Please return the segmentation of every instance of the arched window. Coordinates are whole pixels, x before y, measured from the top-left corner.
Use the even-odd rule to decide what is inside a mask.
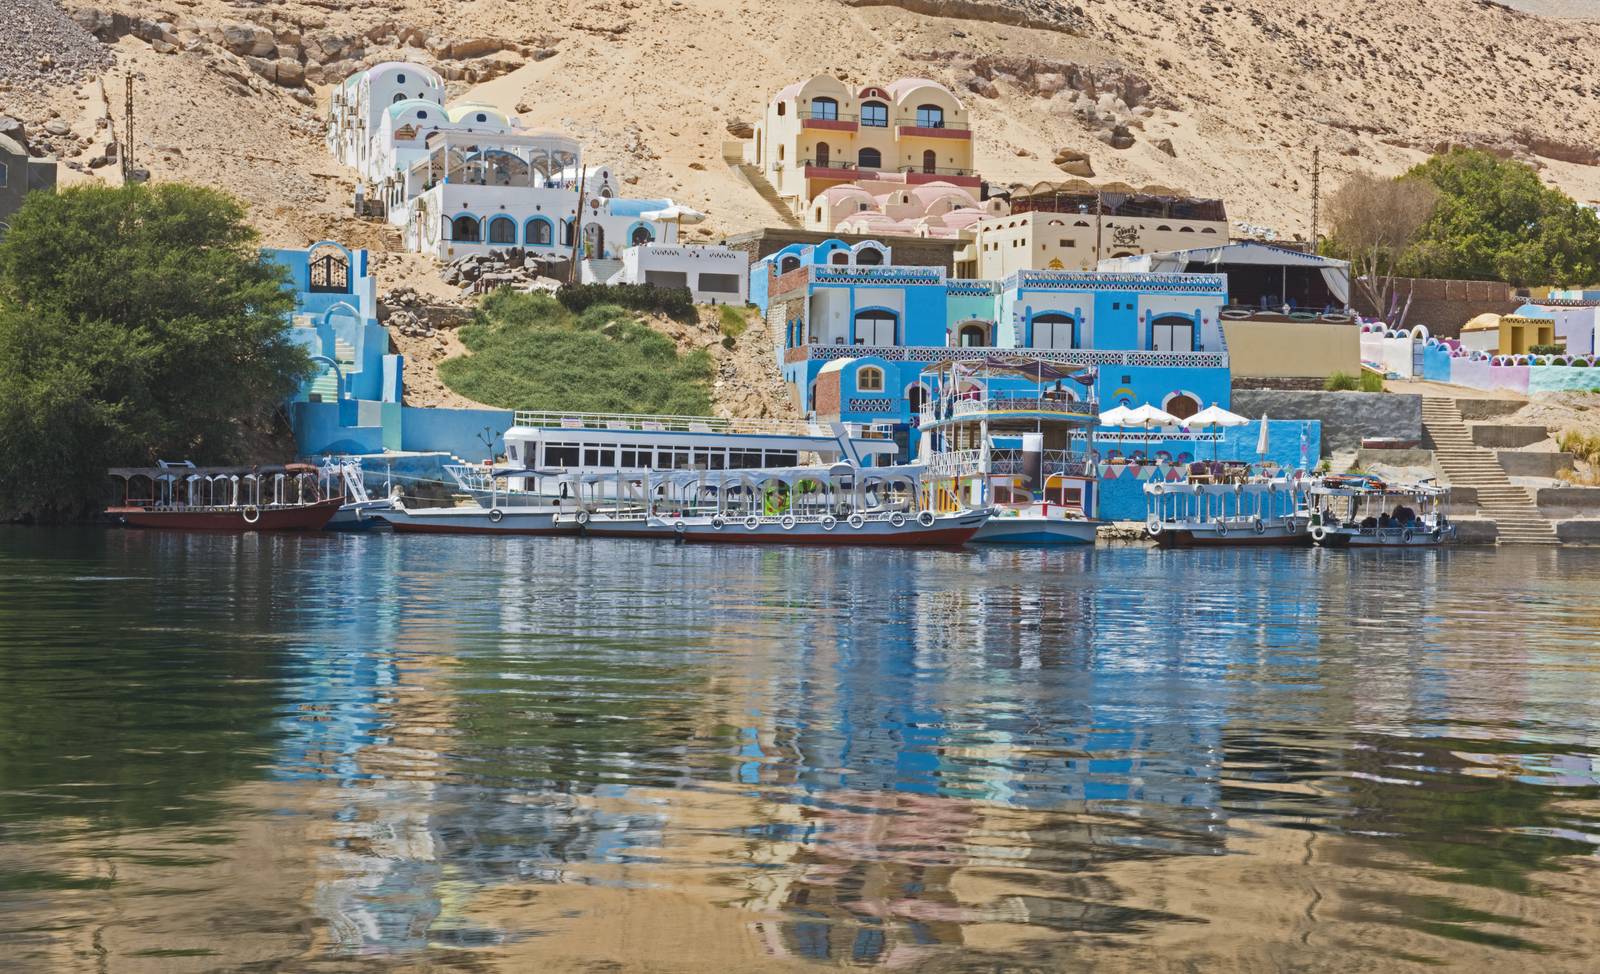
[[[776,112],[777,116],[784,116],[786,113],[786,104],[780,101],[777,105]]]
[[[462,215],[453,219],[451,224],[452,236],[453,241],[475,243],[480,242],[480,225],[478,220],[472,216]]]
[[[780,259],[779,268],[779,273],[781,274],[790,272],[799,268],[801,264],[800,260],[796,255],[786,255]]]
[[[1204,227],[1199,231],[1203,234],[1215,234],[1216,230],[1211,227]],[[1190,232],[1188,228],[1184,228],[1184,232]]]
[[[861,125],[871,127],[888,127],[888,113],[887,106],[881,102],[869,101],[861,104]]]
[[[820,167],[827,167],[830,162],[830,146],[825,142],[820,142],[816,144],[815,153],[816,165]]]
[[[1074,322],[1071,316],[1057,312],[1048,312],[1032,317],[1033,339],[1033,347],[1041,349],[1070,349],[1074,347]]]
[[[392,103],[399,103],[406,100],[406,95],[402,92],[397,92],[392,100]]]
[[[881,309],[868,309],[857,313],[855,317],[855,335],[857,344],[873,346],[891,346],[897,344],[897,318],[894,313]]]
[[[916,112],[917,126],[927,128],[944,128],[944,112],[940,106],[924,104],[917,107]]]
[[[882,158],[881,153],[878,149],[864,148],[859,151],[858,158],[858,168],[865,170],[876,170],[882,167]]]
[[[475,117],[478,122],[482,123],[487,121],[487,117],[486,113],[477,113]]]
[[[1150,328],[1150,351],[1165,351],[1188,352],[1194,350],[1195,326],[1191,318],[1180,315],[1166,315],[1153,319]]]
[[[549,246],[552,242],[552,229],[548,220],[541,218],[532,218],[525,224],[525,243],[531,246]]]
[[[633,229],[630,239],[632,246],[640,246],[654,242],[654,236],[652,231],[646,226],[640,226]]]
[[[936,153],[932,150],[924,150],[922,158],[922,171],[928,174],[932,174],[936,172]]]
[[[982,322],[970,322],[960,326],[957,333],[957,342],[960,347],[983,347],[987,345],[987,328]]]
[[[842,248],[834,251],[830,256],[829,262],[833,265],[848,265],[850,260],[850,253]]]
[[[856,387],[859,392],[882,392],[884,388],[884,372],[878,367],[866,366],[859,369],[856,376]]]
[[[572,220],[561,220],[561,244],[568,247],[572,246],[574,239],[574,224]]]
[[[517,232],[515,223],[511,218],[504,216],[496,216],[489,222],[488,242],[492,244],[504,244],[515,245],[517,241]]]
[[[856,264],[864,266],[875,266],[883,264],[883,252],[876,247],[866,246],[856,252]]]
[[[1185,393],[1175,393],[1167,398],[1162,407],[1164,411],[1181,420],[1186,420],[1199,412],[1200,406],[1195,398]]]
[[[910,415],[915,418],[919,416],[927,396],[927,390],[919,383],[911,386],[907,393],[907,402]]]
[[[779,162],[784,161],[785,155],[785,146],[781,143],[778,147],[778,153],[777,158]]]
[[[836,100],[830,97],[819,97],[811,99],[811,119],[836,120],[838,116],[838,104]]]

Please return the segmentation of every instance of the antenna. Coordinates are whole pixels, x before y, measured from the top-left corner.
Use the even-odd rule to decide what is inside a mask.
[[[1314,146],[1313,154],[1311,180],[1312,190],[1312,209],[1310,237],[1312,246],[1312,252],[1316,253],[1319,236],[1320,196],[1320,146]]]

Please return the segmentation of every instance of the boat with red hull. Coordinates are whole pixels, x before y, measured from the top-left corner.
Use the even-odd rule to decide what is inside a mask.
[[[308,463],[270,466],[200,468],[193,464],[161,462],[152,468],[113,468],[108,475],[121,481],[122,503],[107,508],[105,513],[129,527],[240,533],[258,531],[321,531],[347,501],[334,476]]]

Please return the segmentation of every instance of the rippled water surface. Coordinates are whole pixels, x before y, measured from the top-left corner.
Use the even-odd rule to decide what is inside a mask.
[[[645,542],[312,536],[232,537],[88,530],[0,529],[0,971],[693,971],[870,967],[940,970],[1251,971],[1596,971],[1600,953],[1600,552],[1468,549],[1438,553],[1061,551],[874,552],[695,548]]]

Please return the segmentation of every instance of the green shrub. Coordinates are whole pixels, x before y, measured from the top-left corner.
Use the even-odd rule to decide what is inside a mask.
[[[1324,391],[1357,391],[1360,387],[1360,381],[1357,377],[1341,371],[1335,371],[1328,376],[1324,385]]]
[[[748,326],[748,321],[745,310],[741,307],[725,304],[719,307],[720,323],[720,329],[723,335],[732,339],[737,339],[744,333]]]
[[[564,411],[703,415],[711,409],[710,384],[714,371],[710,356],[702,350],[681,356],[672,340],[633,319],[632,312],[616,303],[592,303],[576,314],[545,294],[528,295],[502,290],[486,298],[471,323],[459,331],[462,341],[472,354],[441,362],[440,375],[447,386],[462,395],[495,407]]]
[[[1363,370],[1359,380],[1359,388],[1361,392],[1380,393],[1384,391],[1384,380],[1382,376],[1375,372]]]
[[[1561,343],[1554,343],[1552,344],[1541,344],[1532,346],[1529,350],[1530,354],[1537,355],[1555,355],[1564,354],[1566,349],[1565,345]]]
[[[581,312],[592,306],[601,304],[614,305],[637,311],[658,312],[680,320],[692,320],[695,315],[691,292],[686,288],[664,288],[646,284],[607,285],[603,284],[575,284],[562,287],[557,294],[557,300],[570,311]]]
[[[1590,367],[1590,362],[1585,359],[1575,359],[1570,362],[1571,367],[1580,368],[1586,368]]]

